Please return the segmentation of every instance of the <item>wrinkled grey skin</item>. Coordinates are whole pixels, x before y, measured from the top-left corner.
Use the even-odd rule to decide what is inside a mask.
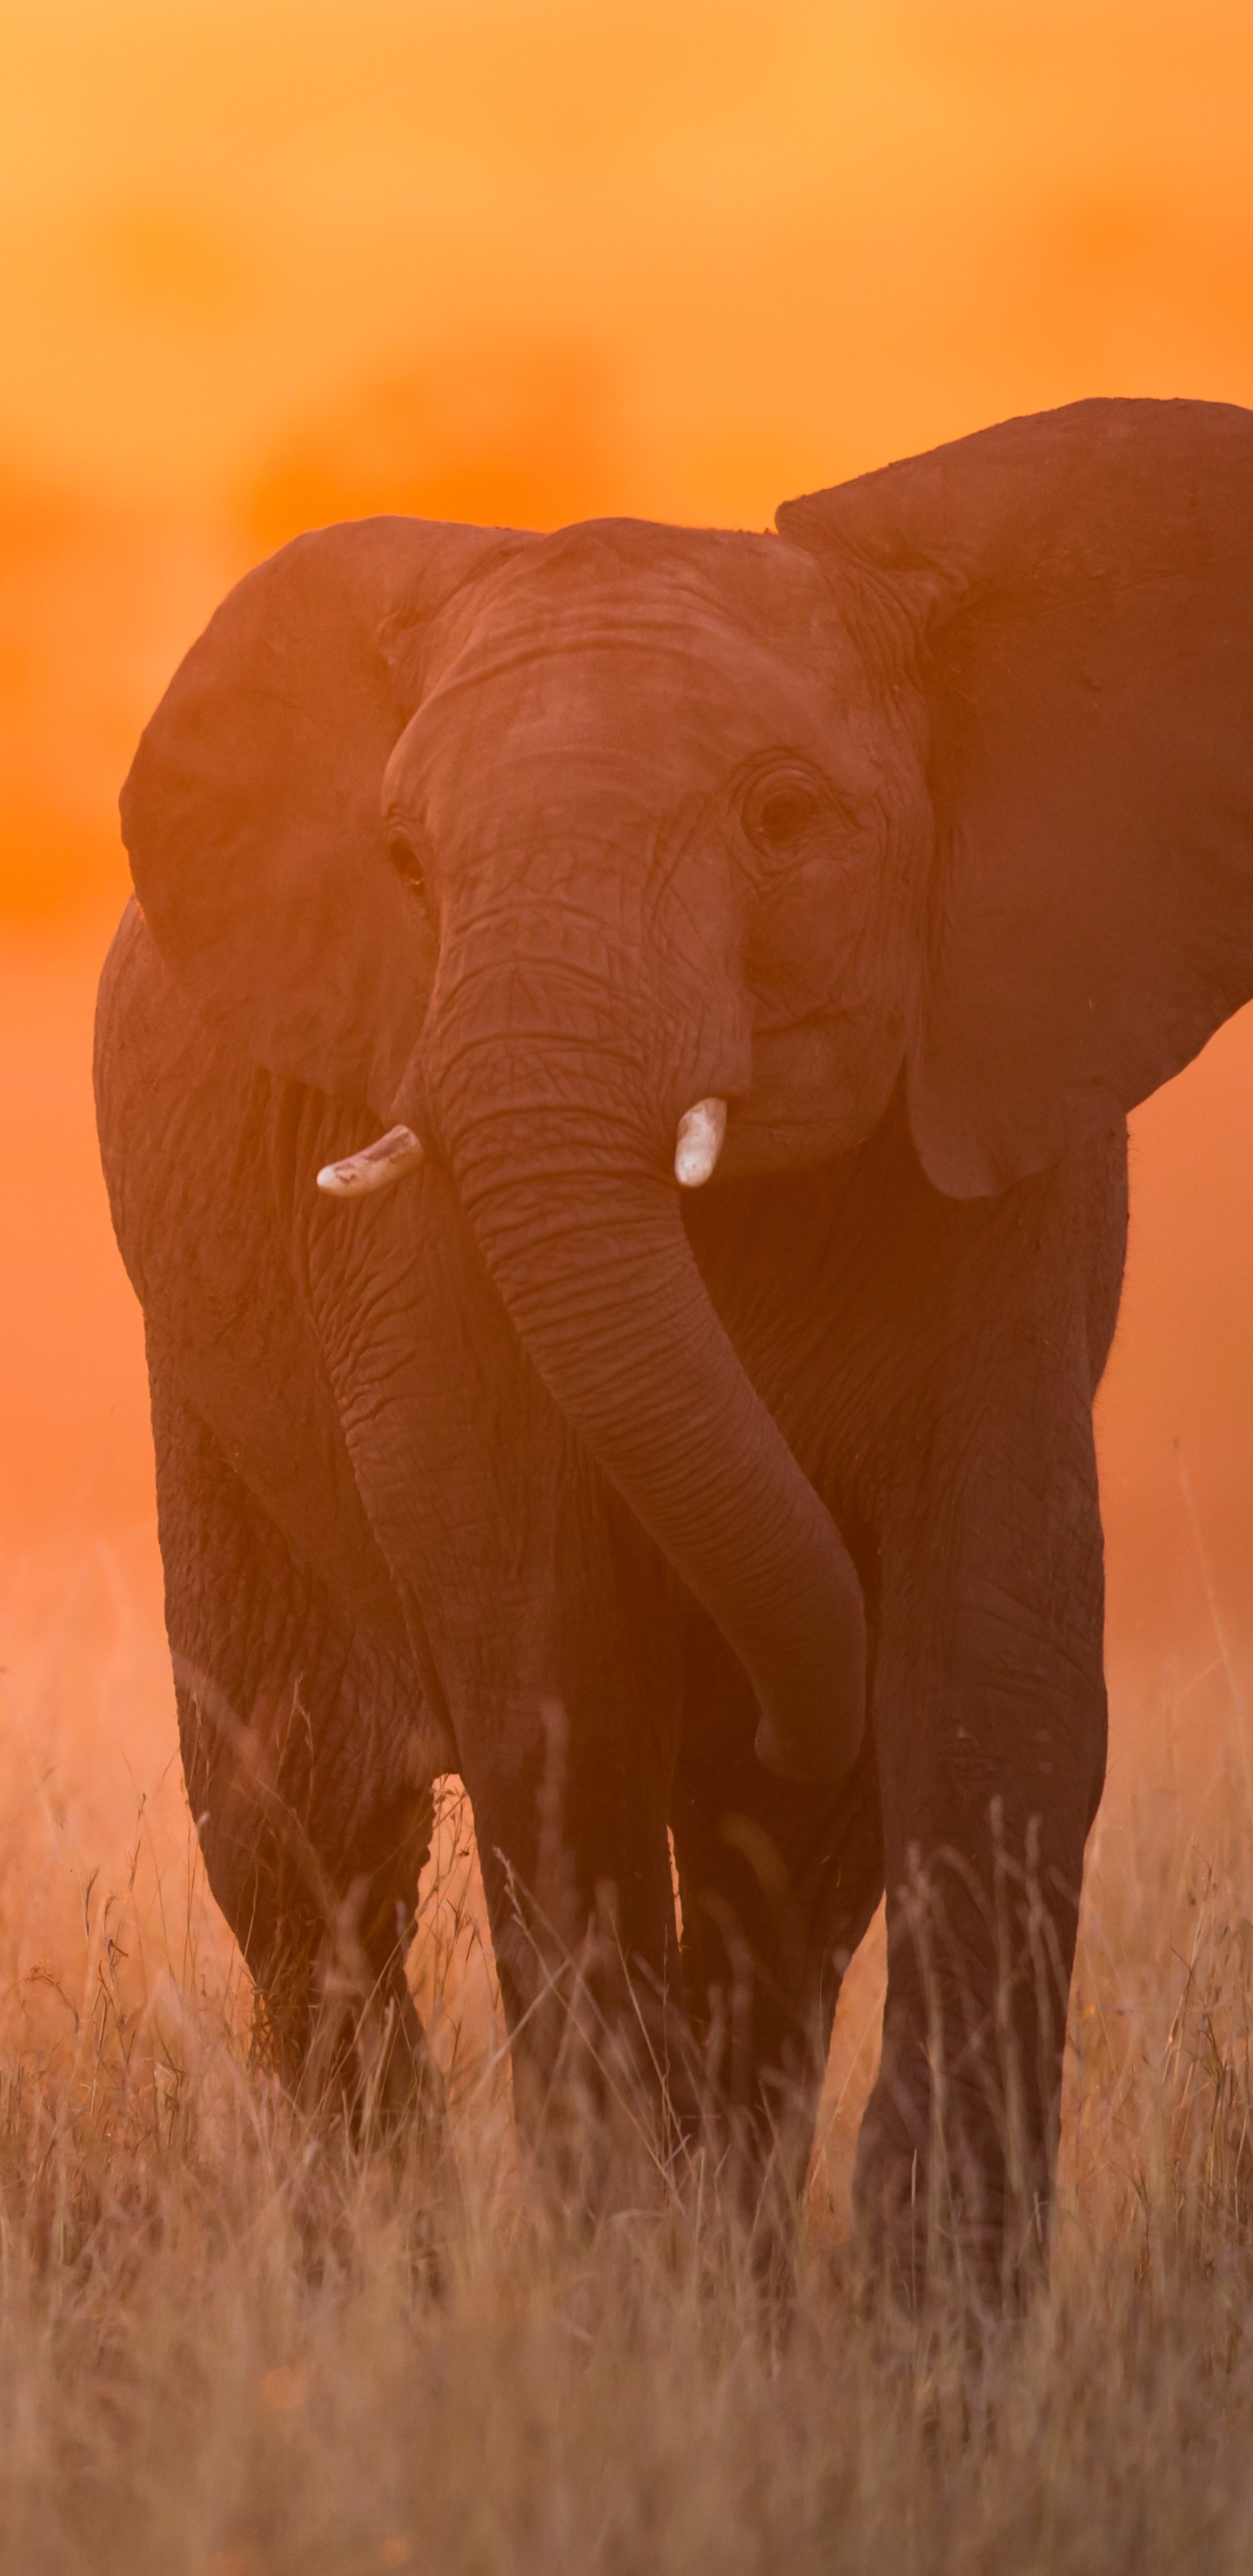
[[[215,1892],[243,1945],[292,2081],[327,2047],[342,2075],[363,1996],[388,2099],[423,2081],[422,2043],[400,1970],[437,1775],[458,1770],[472,1796],[524,2120],[541,2133],[568,2064],[571,1995],[603,2063],[625,2050],[646,2089],[662,2062],[679,2123],[719,2106],[755,2174],[802,2175],[840,1974],[887,1885],[890,1966],[883,2061],[858,2150],[862,2213],[915,2278],[928,2210],[961,2222],[992,2277],[1014,2274],[1047,2201],[1082,1852],[1103,1777],[1102,1563],[1090,1410],[1117,1314],[1126,1220],[1125,1110],[1184,1063],[1253,988],[1253,419],[1223,406],[1092,403],[1003,428],[795,505],[767,538],[599,522],[544,538],[380,520],[301,539],[231,594],[152,719],[123,800],[137,894],[104,972],[97,1053],[101,1133],[119,1239],[147,1317],[168,1613],[190,1794]],[[401,1118],[427,1148],[419,1173],[359,1205],[320,1196],[316,1171]],[[707,1189],[682,1194],[672,1172],[677,1119],[706,1096],[729,1102],[726,1149]],[[353,2006],[318,2017],[331,1962]],[[680,1960],[666,1827],[681,1881]]]

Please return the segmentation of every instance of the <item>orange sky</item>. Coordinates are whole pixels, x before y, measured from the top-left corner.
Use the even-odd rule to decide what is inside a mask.
[[[306,521],[382,507],[547,524],[600,509],[763,526],[780,498],[1005,416],[1098,391],[1253,398],[1253,6],[1242,0],[345,0],[0,0],[0,911],[8,1200],[24,1250],[0,1277],[0,1535],[10,1549],[74,1513],[122,1524],[149,1509],[134,1319],[103,1233],[83,1103],[86,998],[102,920],[124,882],[112,804],[136,731],[180,654],[235,571]],[[1242,1591],[1253,1530],[1253,1228],[1242,1145],[1253,1105],[1253,1041],[1241,1027],[1141,1121],[1135,1254],[1124,1330],[1103,1416],[1118,1649],[1200,1670],[1211,1638],[1172,1442],[1182,1437],[1234,1632],[1253,1647]]]
[[[1099,388],[1248,395],[1253,244],[1248,158],[1253,12],[1224,0],[688,0],[39,0],[5,0],[3,26],[4,433],[15,465],[138,503],[238,507],[271,455],[346,423],[380,380],[409,379],[430,402],[429,445],[401,466],[410,481],[450,471],[445,442],[466,432],[509,483],[512,434],[527,442],[550,396],[568,415],[565,444],[526,467],[557,508],[594,498],[663,515],[763,518],[782,489],[840,475],[995,417]]]
[[[602,509],[763,525],[779,498],[1001,417],[1099,390],[1253,399],[1253,11],[1248,0],[38,0],[0,0],[0,893],[27,909],[60,902],[104,857],[115,781],[152,695],[232,571],[310,518],[383,506],[544,524]]]

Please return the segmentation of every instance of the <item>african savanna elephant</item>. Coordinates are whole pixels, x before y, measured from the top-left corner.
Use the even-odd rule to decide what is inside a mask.
[[[540,535],[380,518],[303,536],[238,584],[185,660],[144,735],[122,801],[136,890],[105,970],[97,1035],[100,1126],[118,1236],[147,1320],[167,1607],[188,1784],[213,1890],[240,1940],[292,2080],[327,2027],[328,1959],[373,2013],[387,2098],[422,2080],[422,2039],[402,1971],[437,1775],[459,1772],[472,1798],[523,2119],[542,2128],[574,1987],[685,2122],[704,2096],[796,2178],[803,2172],[840,1976],[886,1886],[889,1970],[882,2061],[858,2147],[857,2195],[870,2234],[914,2263],[927,2214],[960,2223],[994,2275],[1044,2224],[1084,1845],[1103,1783],[1102,1546],[1090,1411],[1118,1313],[1126,1218],[1126,1116],[1253,993],[1253,414],[1221,405],[1107,400],[1012,422],[785,506],[765,536],[607,520]]]

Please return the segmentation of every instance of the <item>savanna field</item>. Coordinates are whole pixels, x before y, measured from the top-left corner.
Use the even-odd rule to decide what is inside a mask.
[[[1253,1855],[1242,1744],[1233,1726],[1201,1795],[1190,1782],[1129,1786],[1112,1799],[1093,1846],[1071,2021],[1052,2278],[1023,2325],[975,2349],[942,2293],[912,2327],[859,2278],[846,2212],[854,2125],[873,2071],[882,1959],[873,1933],[843,1996],[792,2299],[764,2297],[744,2242],[719,2218],[711,2173],[643,2171],[639,2207],[597,2228],[545,2200],[514,2157],[506,2066],[463,1803],[449,1794],[426,1881],[413,1969],[451,2097],[447,2150],[356,2148],[301,2120],[250,2046],[249,2002],[192,1858],[162,1718],[158,1642],[118,1555],[59,1570],[59,1604],[7,1680],[3,1943],[5,2073],[0,2148],[0,2423],[6,2472],[0,2562],[16,2570],[354,2571],[358,2570],[1181,2569],[1243,2566],[1252,2538]],[[128,1761],[101,1761],[98,1737],[130,1745]]]
[[[780,499],[1014,414],[1111,391],[1253,402],[1253,34],[1243,0],[1021,0],[725,0],[361,0],[179,0],[0,0],[0,1619],[0,2569],[15,2576],[576,2576],[902,2575],[1094,2576],[1245,2568],[1253,2558],[1253,1984],[1253,1030],[1246,1012],[1133,1120],[1132,1243],[1121,1324],[1096,1415],[1108,1554],[1109,1788],[1091,1841],[1070,2017],[1051,2276],[1020,2325],[977,2334],[942,2282],[911,2324],[862,2276],[849,2222],[853,2146],[877,2062],[884,1957],[880,1914],[842,1992],[791,2296],[765,2285],[706,2162],[660,2169],[640,2137],[638,2206],[600,2224],[543,2189],[515,2150],[507,2057],[465,1801],[446,1783],[409,1971],[449,2090],[449,2137],[387,2148],[312,2125],[270,2076],[240,1959],[205,1888],[180,1773],[161,1607],[140,1317],[110,1236],[91,1119],[91,995],[127,882],[113,806],[140,725],[227,584],[301,526],[383,510],[545,527],[604,511],[761,528]]]

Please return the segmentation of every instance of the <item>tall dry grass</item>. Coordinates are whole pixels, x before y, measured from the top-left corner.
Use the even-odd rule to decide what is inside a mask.
[[[49,1572],[9,1611],[0,1839],[0,2567],[135,2576],[345,2576],[408,2568],[435,2576],[696,2571],[1068,2571],[1238,2569],[1253,2555],[1253,2071],[1253,1842],[1235,1703],[1227,1745],[1208,1771],[1154,1787],[1125,1759],[1092,1856],[1073,2011],[1053,2277],[1023,2326],[977,2354],[941,2316],[921,2333],[863,2293],[847,2238],[847,2171],[856,2115],[870,2079],[881,1960],[873,1941],[843,2002],[791,2309],[771,2312],[710,2193],[689,2189],[589,2231],[544,2207],[513,2150],[505,2068],[465,1810],[447,1800],[414,1965],[449,2086],[455,2169],[330,2142],[307,2126],[249,2060],[247,1994],[188,1852],[156,1634],[114,1561]]]

